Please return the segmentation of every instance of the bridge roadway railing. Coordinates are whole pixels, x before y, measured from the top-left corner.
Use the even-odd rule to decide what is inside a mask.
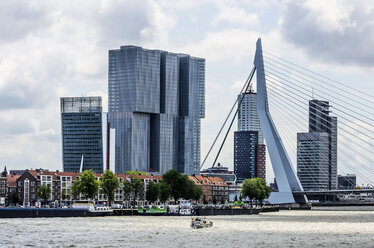
[[[369,188],[371,189],[356,189],[338,190],[332,190],[314,191],[293,191],[292,193],[295,195],[336,195],[340,194],[359,193],[373,193],[374,195],[374,188]]]

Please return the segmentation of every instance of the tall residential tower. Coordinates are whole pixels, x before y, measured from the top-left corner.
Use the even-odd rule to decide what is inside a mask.
[[[266,175],[266,147],[264,144],[264,139],[262,130],[257,110],[257,94],[251,90],[238,96],[238,103],[240,107],[238,110],[238,131],[234,133],[234,172],[237,178],[239,183],[248,178],[260,177],[265,179]]]

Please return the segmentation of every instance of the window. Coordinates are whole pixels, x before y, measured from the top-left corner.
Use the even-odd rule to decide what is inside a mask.
[[[22,180],[21,182],[20,180],[18,183],[18,186],[22,186],[23,184]]]

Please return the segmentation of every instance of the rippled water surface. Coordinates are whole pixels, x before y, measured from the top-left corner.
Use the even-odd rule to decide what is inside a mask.
[[[47,218],[25,219],[0,219],[0,247],[22,247],[26,246],[43,247],[318,247],[374,247],[374,211],[326,211],[282,211],[278,213],[265,213],[255,216],[214,216],[210,218],[214,223],[212,228],[194,230],[190,226],[191,217],[158,217],[132,216],[110,217],[76,218]]]

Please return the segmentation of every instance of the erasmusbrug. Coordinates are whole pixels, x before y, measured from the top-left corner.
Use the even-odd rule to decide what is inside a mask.
[[[269,202],[274,204],[291,203],[298,203],[302,204],[308,202],[306,194],[335,194],[353,192],[374,193],[374,158],[373,153],[374,149],[374,97],[364,91],[345,83],[341,83],[265,51],[262,48],[261,39],[257,39],[254,66],[239,94],[247,91],[252,87],[251,82],[256,73],[257,103],[257,110],[265,140],[266,145],[278,187],[278,192],[272,192],[269,198]],[[202,168],[232,113],[234,114],[212,166],[214,166],[225,142],[241,104],[237,98],[207,154],[201,166]],[[357,182],[350,177],[346,177],[347,183],[360,185],[359,189],[350,190],[338,188],[337,175],[348,175],[356,175]],[[234,113],[235,105],[238,109]]]

